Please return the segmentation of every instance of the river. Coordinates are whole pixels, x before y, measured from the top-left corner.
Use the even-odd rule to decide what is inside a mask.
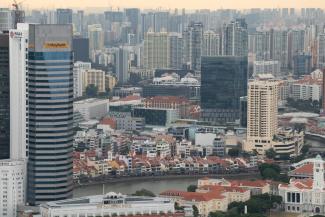
[[[173,189],[186,190],[187,186],[192,184],[196,184],[198,178],[193,178],[187,177],[189,178],[177,179],[170,179],[154,180],[130,181],[121,182],[107,183],[103,186],[102,184],[98,184],[78,187],[74,189],[74,197],[80,197],[90,195],[102,194],[103,190],[107,193],[111,191],[118,192],[125,194],[131,194],[138,190],[143,189],[143,188],[151,191],[156,194],[169,189]]]
[[[111,191],[118,192],[125,194],[131,194],[136,191],[144,188],[151,191],[156,194],[169,189],[173,189],[186,190],[187,186],[197,183],[198,177],[189,177],[181,178],[179,177],[174,179],[169,178],[165,179],[163,178],[159,180],[152,180],[148,179],[142,180],[133,180],[119,181],[107,183],[103,186],[102,184],[97,184],[78,187],[74,188],[74,197],[79,197],[100,194],[102,194],[103,190],[107,193]],[[306,143],[312,145],[311,151],[324,151],[325,147],[325,143],[320,140],[315,140],[310,138],[306,139]]]

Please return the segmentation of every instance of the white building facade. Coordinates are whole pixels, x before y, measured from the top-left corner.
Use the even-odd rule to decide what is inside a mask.
[[[82,97],[83,96],[84,86],[85,73],[83,72],[86,70],[90,70],[91,68],[91,63],[89,62],[83,62],[77,61],[79,62],[74,63],[73,73],[74,87],[74,98]]]
[[[0,217],[13,217],[17,216],[17,205],[24,205],[25,201],[26,173],[26,160],[0,160],[0,196],[1,194],[0,201]]]
[[[10,158],[13,159],[25,159],[27,154],[26,152],[27,140],[26,132],[27,128],[27,124],[26,120],[27,118],[28,106],[27,104],[28,100],[26,96],[27,94],[28,82],[28,77],[27,60],[26,56],[28,56],[28,32],[29,27],[28,24],[18,24],[17,30],[10,30],[9,46],[10,48],[10,109]]]
[[[109,110],[109,99],[101,99],[92,98],[84,100],[74,102],[74,111],[75,113],[78,112],[82,115],[84,120],[87,121],[91,120],[92,119],[100,119],[106,116]]]
[[[324,186],[325,188],[324,177],[324,162],[319,155],[313,160],[313,179],[294,179],[290,180],[290,184],[279,184],[279,195],[282,196],[285,210],[287,212],[298,213],[302,213],[307,216],[320,215],[325,215],[325,193]]]
[[[279,61],[254,61],[253,66],[253,76],[255,76],[261,74],[271,74],[275,77],[279,76],[281,71],[280,70],[280,65]]]
[[[109,216],[127,216],[148,215],[171,216],[175,216],[174,202],[168,199],[161,198],[157,197],[137,197],[122,195],[111,192],[105,195],[99,195],[60,201],[53,202],[49,202],[41,205],[41,209],[40,207],[42,217],[57,217],[76,216],[91,217],[96,216],[100,217]]]

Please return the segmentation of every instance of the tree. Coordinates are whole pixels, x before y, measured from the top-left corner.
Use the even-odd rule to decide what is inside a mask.
[[[137,191],[132,195],[135,196],[142,196],[155,197],[155,194],[152,192],[146,189],[142,189]]]
[[[87,86],[86,89],[86,96],[91,97],[96,97],[98,93],[98,87],[93,84],[91,84]]]
[[[271,168],[267,168],[261,172],[263,173],[261,174],[264,179],[276,179],[279,175],[276,170],[275,170]]]
[[[176,202],[175,201],[174,206],[175,210],[184,210],[184,207],[178,206],[180,205]]]
[[[302,155],[306,155],[308,153],[311,146],[310,144],[304,144],[304,145],[301,150]]]
[[[229,156],[234,157],[238,157],[239,153],[239,149],[237,148],[231,148],[230,150],[229,148],[228,154]]]
[[[198,208],[194,205],[192,206],[193,212],[193,217],[199,217],[199,212]]]
[[[276,157],[276,153],[274,149],[272,148],[271,148],[265,151],[265,153],[266,157],[270,159],[274,159]]]
[[[197,185],[190,185],[187,187],[187,191],[190,192],[195,192],[197,188]]]
[[[239,213],[244,213],[245,207],[245,203],[243,202],[233,202],[228,205],[228,210],[235,209],[236,209],[236,212]]]

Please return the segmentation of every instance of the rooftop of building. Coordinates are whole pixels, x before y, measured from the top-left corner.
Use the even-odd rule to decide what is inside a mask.
[[[85,104],[92,103],[101,102],[105,102],[109,101],[109,99],[105,99],[93,98],[89,98],[87,99],[80,100],[78,101],[74,101],[74,104]]]
[[[184,97],[174,96],[156,96],[148,98],[147,99],[146,97],[145,102],[156,101],[164,101],[172,103],[171,102],[181,103],[185,102],[189,102],[189,100],[188,99]]]
[[[97,195],[77,198],[48,202],[41,205],[41,207],[52,208],[70,207],[87,206],[97,206],[103,204],[110,204],[106,202],[111,200],[113,205],[118,203],[123,204],[130,204],[128,205],[137,204],[155,204],[159,206],[159,204],[163,204],[170,203],[172,202],[168,199],[159,197],[152,197],[134,196],[124,195],[120,193],[110,192],[104,195]],[[114,209],[114,207],[111,208]]]

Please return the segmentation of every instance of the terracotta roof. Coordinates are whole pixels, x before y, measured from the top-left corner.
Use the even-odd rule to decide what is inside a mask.
[[[190,101],[184,97],[174,96],[153,96],[155,97],[147,98],[145,99],[145,103],[146,102],[163,101],[171,103],[175,102],[176,103],[185,103]]]
[[[291,171],[292,174],[296,174],[311,175],[313,174],[313,164],[311,163],[307,163],[309,164],[306,164],[293,170],[294,171]]]
[[[142,98],[140,96],[134,95],[131,95],[127,96],[123,98],[122,98],[118,101],[128,101],[139,100]]]
[[[103,118],[100,122],[101,125],[109,125],[112,129],[116,129],[116,121],[115,119],[110,117],[105,117],[107,118]]]
[[[169,190],[161,193],[160,195],[167,196],[181,197],[183,200],[190,201],[194,201],[192,200],[199,201],[209,201],[215,199],[222,199],[226,197],[221,194],[224,192],[209,192],[205,193],[197,192],[189,192],[174,190]]]
[[[255,187],[263,187],[267,185],[268,185],[267,181],[263,180],[232,180],[231,183],[232,186],[237,186],[241,187],[239,186]]]

